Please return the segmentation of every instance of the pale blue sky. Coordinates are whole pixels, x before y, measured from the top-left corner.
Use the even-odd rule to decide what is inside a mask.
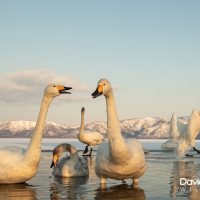
[[[107,77],[116,88],[116,97],[119,115],[120,119],[149,116],[170,116],[173,111],[180,115],[189,115],[193,108],[200,108],[200,11],[200,1],[171,0],[161,1],[157,0],[135,1],[120,0],[98,1],[52,1],[48,0],[22,1],[6,1],[0,0],[0,70],[2,82],[9,81],[10,74],[25,78],[21,74],[26,70],[40,71],[45,69],[58,76],[76,77],[73,86],[84,87],[84,90],[74,88],[74,97],[69,102],[65,101],[61,103],[55,102],[50,111],[48,117],[49,121],[72,123],[79,123],[79,112],[81,106],[86,106],[87,112],[87,121],[106,120],[104,98],[92,100],[90,94],[95,88],[98,80],[103,77]],[[6,96],[2,102],[0,93],[0,106],[1,112],[0,121],[24,119],[31,120],[36,119],[42,91],[44,86],[40,83],[38,89],[38,99],[33,103],[27,100],[22,103],[19,98],[9,102],[5,100],[15,98],[8,92],[2,94]],[[1,89],[13,92],[12,88],[2,86]]]

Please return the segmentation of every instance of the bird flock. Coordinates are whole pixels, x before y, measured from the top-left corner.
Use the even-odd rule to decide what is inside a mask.
[[[144,174],[147,167],[145,157],[143,146],[137,139],[124,139],[121,133],[117,112],[113,90],[110,82],[106,79],[100,79],[97,84],[96,90],[91,94],[94,99],[101,95],[105,96],[107,116],[107,139],[101,133],[92,131],[86,131],[84,122],[85,118],[85,108],[81,107],[81,119],[80,128],[78,136],[79,141],[86,145],[82,155],[80,155],[75,147],[67,143],[63,143],[55,147],[53,151],[52,160],[50,167],[53,168],[52,173],[54,176],[67,177],[78,177],[89,176],[89,171],[86,156],[92,156],[92,151],[95,146],[98,145],[98,149],[96,155],[95,171],[100,180],[100,185],[105,185],[108,178],[112,179],[125,181],[127,179],[132,179],[134,189],[138,187],[139,179]],[[36,125],[32,137],[26,150],[22,148],[10,146],[0,148],[0,184],[12,184],[25,182],[34,177],[37,172],[39,165],[41,153],[42,134],[43,134],[48,109],[54,98],[64,94],[71,94],[71,87],[67,87],[55,84],[49,84],[46,88],[44,92]],[[200,153],[200,151],[195,148],[195,140],[200,130],[200,112],[196,110],[193,110],[187,124],[184,124],[179,121],[174,112],[171,119],[169,133],[170,139],[161,145],[163,150],[174,150],[179,157],[184,155],[191,147],[198,153]],[[68,155],[63,156],[63,152],[69,152]]]

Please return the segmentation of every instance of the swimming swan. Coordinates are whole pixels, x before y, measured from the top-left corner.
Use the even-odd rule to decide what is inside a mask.
[[[100,179],[100,184],[106,184],[106,179],[109,178],[119,180],[132,179],[134,188],[138,186],[138,178],[144,174],[146,167],[146,163],[143,148],[139,141],[135,139],[128,139],[126,140],[122,137],[119,125],[115,103],[114,97],[111,85],[107,79],[101,79],[98,83],[97,88],[94,93],[92,93],[93,99],[103,94],[106,98],[107,114],[108,141],[103,143],[99,145],[99,148],[97,152],[95,172]]]
[[[44,94],[36,126],[28,147],[27,150],[17,147],[6,147],[0,148],[0,184],[4,184],[21,183],[26,181],[32,178],[36,174],[39,164],[41,152],[41,147],[42,135],[44,128],[47,112],[50,104],[55,97],[61,94],[66,93],[70,93],[66,91],[71,89],[71,87],[66,87],[58,85],[54,85],[50,84],[52,85],[48,85],[44,92]]]
[[[89,172],[88,169],[88,165],[86,159],[83,157],[78,155],[78,153],[77,149],[73,146],[69,144],[65,143],[63,143],[54,148],[53,152],[53,156],[52,163],[50,167],[54,167],[53,171],[53,175],[64,177],[77,177],[88,176]],[[70,156],[61,157],[64,151],[68,151],[70,152]]]
[[[87,155],[91,156],[92,154],[92,149],[93,149],[95,145],[97,145],[101,144],[104,139],[103,135],[101,133],[92,131],[85,131],[84,121],[84,117],[85,109],[86,108],[82,107],[81,112],[81,121],[80,130],[78,136],[79,141],[83,143],[87,144],[83,153],[83,155]],[[85,154],[88,152],[88,148],[90,145],[90,152],[89,154]]]

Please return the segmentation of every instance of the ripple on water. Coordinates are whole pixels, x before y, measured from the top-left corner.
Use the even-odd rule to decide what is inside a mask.
[[[191,178],[200,177],[200,166],[198,157],[190,158],[179,160],[174,156],[173,152],[166,152],[151,152],[146,156],[147,160],[147,170],[144,176],[140,178],[139,189],[133,189],[130,180],[127,180],[125,185],[120,181],[112,180],[108,179],[107,186],[106,188],[100,188],[99,180],[94,171],[95,161],[95,156],[91,159],[87,158],[90,172],[89,177],[75,178],[55,178],[51,173],[52,169],[50,168],[51,158],[51,152],[42,152],[42,156],[40,164],[39,170],[36,176],[25,184],[4,185],[0,185],[0,199],[32,200],[35,199],[101,199],[151,199],[199,199],[200,193],[200,189],[197,187],[187,187],[185,191],[181,191],[179,182],[181,177]]]

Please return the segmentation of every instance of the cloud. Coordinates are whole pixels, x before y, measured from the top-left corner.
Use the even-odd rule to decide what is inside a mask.
[[[44,69],[40,70],[28,70],[20,71],[9,73],[0,74],[0,102],[3,103],[12,103],[16,104],[31,103],[38,102],[42,97],[44,89],[48,84],[59,84],[67,86],[71,86],[73,89],[72,93],[84,93],[88,91],[89,89],[87,85],[82,82],[77,78],[71,75],[63,74],[61,75],[54,72],[50,70]],[[80,101],[81,99],[71,95],[67,95],[68,100],[71,101]]]

